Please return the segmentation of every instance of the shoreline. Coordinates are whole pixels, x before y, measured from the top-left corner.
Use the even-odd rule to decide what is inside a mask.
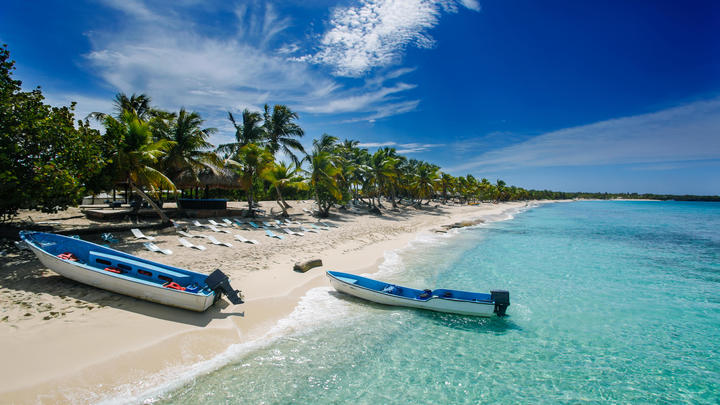
[[[146,393],[165,386],[179,375],[208,372],[234,359],[220,358],[236,345],[256,345],[269,336],[274,326],[291,314],[302,297],[313,288],[327,285],[325,270],[336,269],[352,273],[374,273],[384,260],[385,252],[404,248],[421,233],[443,225],[495,215],[524,206],[525,201],[471,206],[441,207],[441,212],[421,210],[399,220],[400,214],[388,212],[382,217],[351,214],[339,214],[330,219],[340,227],[314,236],[317,241],[340,234],[338,238],[323,241],[319,249],[311,249],[313,240],[291,239],[287,247],[278,242],[257,238],[271,255],[250,255],[250,270],[232,272],[231,279],[245,294],[245,303],[235,308],[224,301],[201,315],[92,289],[118,303],[76,313],[8,331],[5,324],[0,330],[0,348],[8,366],[0,377],[0,398],[9,403],[85,403],[123,397],[138,400]],[[304,273],[292,272],[293,262],[320,257],[324,265]],[[198,268],[198,253],[189,253],[173,248],[178,254],[175,261],[189,268]],[[219,257],[206,257],[210,268],[219,262],[227,265],[238,258],[217,249]],[[174,237],[172,230],[157,238],[163,242]],[[164,262],[163,258],[140,252],[141,256]],[[210,368],[191,372],[201,362]],[[92,287],[73,286],[86,291]],[[303,206],[295,201],[298,210]]]

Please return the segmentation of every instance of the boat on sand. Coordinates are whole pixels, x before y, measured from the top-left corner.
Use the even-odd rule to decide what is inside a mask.
[[[243,302],[238,292],[231,287],[227,276],[218,269],[208,275],[155,262],[82,240],[56,234],[27,231],[20,231],[20,237],[25,246],[31,250],[45,266],[63,276],[76,281],[110,291],[170,306],[201,312],[208,308],[224,294],[235,305]]]
[[[502,290],[493,290],[489,294],[446,289],[422,290],[399,286],[351,274],[332,271],[326,272],[332,286],[338,291],[360,298],[382,304],[418,308],[440,312],[489,317],[495,315],[504,316],[507,308],[510,304],[508,291]]]

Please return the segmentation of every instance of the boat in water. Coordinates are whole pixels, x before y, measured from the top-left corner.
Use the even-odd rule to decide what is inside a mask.
[[[33,252],[46,267],[67,278],[102,289],[170,306],[201,312],[206,310],[224,294],[234,304],[241,304],[242,300],[238,291],[231,287],[227,276],[219,269],[208,275],[155,262],[79,239],[55,234],[30,231],[21,231],[20,236],[22,244]]]
[[[489,317],[494,315],[505,316],[507,307],[510,305],[509,292],[504,290],[493,290],[489,294],[446,289],[422,290],[399,286],[351,274],[333,271],[326,272],[332,286],[338,291],[360,298],[382,304],[418,308],[440,312]]]

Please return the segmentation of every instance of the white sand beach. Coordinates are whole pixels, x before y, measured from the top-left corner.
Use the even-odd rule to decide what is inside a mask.
[[[229,275],[233,286],[243,291],[246,303],[234,306],[224,299],[203,313],[194,313],[115,294],[68,280],[43,267],[32,253],[9,249],[3,262],[0,279],[0,355],[4,361],[0,373],[0,403],[91,403],[114,395],[137,394],[169,379],[188,366],[221,355],[230,345],[262,339],[277,322],[290,314],[302,296],[313,287],[329,285],[324,274],[327,269],[355,273],[373,272],[387,251],[404,247],[420,232],[431,232],[441,226],[501,213],[506,210],[524,206],[526,202],[457,206],[432,204],[419,209],[408,207],[384,211],[381,217],[362,211],[334,211],[328,221],[337,226],[300,236],[284,234],[283,240],[268,238],[263,230],[243,230],[237,227],[229,228],[233,233],[221,233],[193,226],[191,219],[178,219],[179,226],[187,226],[191,234],[211,234],[221,241],[231,243],[232,247],[212,245],[206,238],[189,238],[192,243],[206,246],[205,252],[181,246],[174,228],[143,231],[161,248],[173,250],[172,256],[150,252],[129,232],[115,233],[122,240],[112,248],[163,263],[206,273],[219,268]],[[311,202],[292,201],[291,218],[308,226],[318,220],[302,210],[311,208]],[[35,221],[88,223],[73,210],[55,215],[32,215]],[[302,273],[293,271],[294,262],[322,258],[323,266]],[[257,240],[259,245],[243,243],[234,239],[234,234]],[[262,202],[268,212],[274,202]],[[87,240],[99,243],[99,237],[87,236]]]

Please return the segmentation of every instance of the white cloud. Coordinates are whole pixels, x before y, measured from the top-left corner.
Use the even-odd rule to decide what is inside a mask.
[[[480,11],[481,9],[479,2],[476,0],[460,0],[460,3],[465,7],[472,10],[476,11]]]
[[[472,162],[446,169],[451,172],[459,172],[471,169],[498,170],[533,167],[582,166],[688,161],[720,158],[720,97],[706,101],[700,101],[651,113],[609,120],[560,130],[540,135],[518,144],[483,153]]]
[[[412,143],[403,144],[399,145],[402,148],[397,150],[398,153],[403,154],[408,154],[422,152],[429,150],[429,149],[444,146],[444,144],[424,144]]]
[[[363,148],[373,148],[380,147],[393,146],[397,144],[398,143],[394,142],[390,141],[391,142],[383,142],[379,143],[375,142],[364,143],[360,143],[356,146]]]
[[[411,71],[407,69],[400,69],[358,87],[345,87],[307,63],[288,59],[288,53],[298,52],[298,43],[278,43],[282,32],[293,24],[288,17],[279,16],[271,5],[266,4],[258,10],[257,4],[249,6],[242,5],[226,11],[237,20],[236,34],[222,37],[212,36],[199,29],[192,17],[177,10],[169,13],[154,12],[149,3],[138,1],[103,0],[105,4],[125,14],[125,22],[120,31],[98,29],[88,34],[93,49],[85,57],[97,75],[113,89],[127,93],[141,92],[150,95],[157,106],[173,110],[182,106],[202,113],[211,126],[222,127],[227,110],[237,111],[246,108],[257,111],[266,103],[281,102],[302,113],[325,114],[365,114],[365,121],[410,111],[416,107],[420,100],[401,101],[402,94],[417,86],[405,83],[383,84]],[[153,24],[147,24],[147,18],[153,19]]]
[[[377,67],[387,66],[397,62],[406,48],[413,45],[419,48],[431,48],[434,44],[434,39],[426,32],[436,25],[442,11],[455,12],[457,3],[451,0],[361,0],[360,5],[335,9],[329,24],[331,28],[324,34],[319,51],[313,55],[307,55],[300,59],[333,66],[335,75],[353,77],[358,77]],[[461,0],[460,4],[470,9],[479,10],[479,6],[476,0]]]
[[[444,146],[444,144],[428,144],[412,143],[398,144],[397,142],[390,141],[386,142],[379,142],[359,143],[357,147],[366,148],[399,147],[396,153],[404,154],[415,153],[424,151],[428,150],[432,148]]]
[[[303,107],[304,110],[315,113],[338,113],[362,111],[367,111],[373,109],[370,107],[375,105],[379,102],[388,100],[388,96],[415,88],[417,86],[403,83],[400,83],[392,87],[386,87],[373,91],[365,91],[361,93],[339,97],[330,101],[316,100],[321,103],[316,105],[308,104]]]

